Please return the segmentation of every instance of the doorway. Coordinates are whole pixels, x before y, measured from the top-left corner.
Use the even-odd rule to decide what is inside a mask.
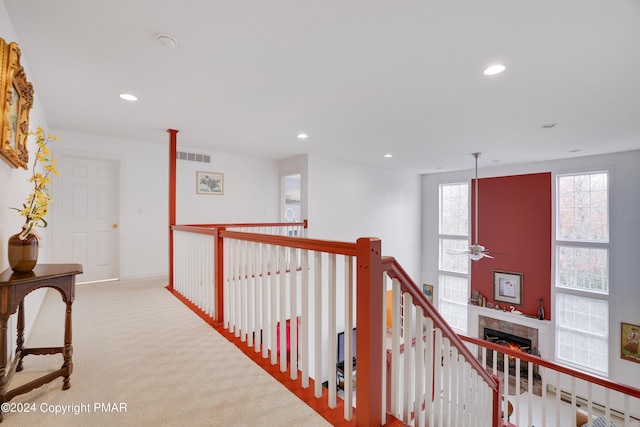
[[[302,222],[301,209],[301,173],[296,174],[284,175],[282,179],[283,196],[282,201],[282,220],[285,222]]]
[[[58,203],[59,221],[58,238],[53,240],[57,243],[54,255],[56,262],[69,263],[81,263],[83,267],[83,275],[78,277],[80,283],[118,279],[119,273],[119,202],[120,165],[118,160],[77,157],[72,155],[62,155],[60,159],[60,170],[65,172],[60,174],[60,191],[56,201]]]

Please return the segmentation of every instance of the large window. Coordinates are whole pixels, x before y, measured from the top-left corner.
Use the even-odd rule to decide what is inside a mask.
[[[609,252],[609,173],[605,171],[587,173],[558,175],[556,179],[555,291],[556,323],[556,357],[559,361],[601,374],[606,375],[608,371]]]
[[[469,243],[469,183],[457,183],[440,185],[439,204],[439,278],[440,312],[448,323],[458,332],[465,333],[467,329],[467,305],[469,297],[469,260],[467,256],[447,254],[447,251],[453,249],[468,249]]]

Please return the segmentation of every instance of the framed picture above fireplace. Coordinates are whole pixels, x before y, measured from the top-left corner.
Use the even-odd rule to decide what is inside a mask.
[[[521,273],[507,272],[494,270],[493,273],[494,293],[493,300],[506,303],[513,305],[522,305],[523,291],[523,274]]]

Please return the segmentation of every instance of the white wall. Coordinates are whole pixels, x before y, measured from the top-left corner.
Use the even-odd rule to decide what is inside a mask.
[[[610,335],[609,366],[609,376],[611,380],[630,385],[640,384],[640,364],[622,360],[620,356],[620,336],[621,322],[636,324],[640,324],[639,295],[638,281],[640,276],[640,264],[638,260],[638,244],[640,237],[640,151],[629,152],[597,156],[583,157],[554,161],[479,169],[479,178],[545,172],[562,173],[603,168],[611,168],[613,172],[611,177],[610,246],[610,282],[609,331]],[[437,284],[438,237],[438,187],[439,183],[468,181],[473,175],[472,171],[427,175],[423,176],[423,212],[424,210],[422,248],[425,259],[422,269],[422,280]],[[552,322],[555,317],[552,312]]]
[[[34,154],[37,148],[34,137],[30,137],[28,141],[29,161],[29,170],[15,169],[0,159],[0,224],[0,271],[3,271],[9,267],[7,255],[7,243],[10,236],[20,231],[24,218],[8,207],[20,207],[32,190],[32,184],[27,181],[30,177],[34,158]],[[35,321],[36,315],[46,295],[46,290],[42,289],[28,295],[25,301],[25,336],[28,337]],[[48,130],[47,120],[38,98],[38,87],[36,82],[32,82],[35,90],[34,105],[30,113],[30,126],[34,131],[39,125]],[[14,42],[20,43],[9,20],[4,3],[0,1],[0,35],[7,43]],[[42,235],[43,239],[40,246],[38,262],[43,263],[50,262],[51,252],[48,244],[50,240],[49,229],[41,229],[37,231]],[[9,347],[10,354],[14,353],[15,341],[15,316],[12,316],[8,328],[10,332]],[[22,50],[21,63],[26,73],[28,81],[31,81],[28,65],[29,53]]]
[[[209,152],[179,146],[178,151],[207,154],[211,155],[211,163],[207,163],[182,160],[177,160],[176,201],[177,207],[176,220],[177,224],[209,223],[239,223],[274,222],[279,220],[279,166],[277,161],[215,152]],[[196,193],[196,171],[224,173],[224,195],[205,195]]]
[[[85,157],[114,159],[120,162],[120,278],[127,279],[168,274],[168,198],[169,136],[163,132],[158,135],[158,142],[146,142],[73,132],[64,130],[56,130],[59,137],[54,152],[63,155],[76,155]],[[219,153],[198,151],[179,146],[178,151],[197,152],[211,155],[212,163],[207,163],[177,160],[176,199],[176,223],[270,222],[278,220],[279,198],[279,181],[278,162],[270,160]],[[196,194],[196,171],[224,172],[224,194],[220,196]],[[53,205],[51,216],[64,214],[61,207]]]
[[[308,195],[309,229],[310,237],[322,239],[345,241],[354,241],[360,237],[377,237],[381,239],[383,256],[394,256],[413,279],[418,283],[420,262],[421,198],[421,184],[420,176],[416,174],[387,170],[315,156],[309,156],[308,175]]]
[[[117,160],[120,164],[120,218],[119,222],[120,268],[119,278],[127,279],[168,274],[168,164],[169,160],[168,135],[163,132],[158,135],[159,143],[153,143],[81,133],[64,130],[55,130],[55,134],[60,136],[54,147],[54,155],[74,155],[82,157]],[[56,216],[64,215],[65,207],[55,204],[56,191],[60,191],[54,183],[52,196],[54,201],[50,215],[54,225]],[[73,262],[73,260],[56,260],[56,262]]]

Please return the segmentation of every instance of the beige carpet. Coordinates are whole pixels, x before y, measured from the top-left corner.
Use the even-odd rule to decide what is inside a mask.
[[[234,346],[201,320],[166,290],[164,279],[78,285],[73,309],[73,355],[74,369],[69,390],[61,391],[62,378],[13,399],[14,409],[30,409],[36,412],[4,413],[3,426],[329,426],[326,421],[246,357]],[[56,291],[50,290],[27,347],[63,346],[64,304]],[[39,376],[49,368],[57,369],[62,363],[62,356],[32,356],[24,358],[25,371],[15,374],[10,388]],[[54,414],[57,405],[58,410],[67,410],[66,414]],[[114,407],[127,411],[105,412]]]

